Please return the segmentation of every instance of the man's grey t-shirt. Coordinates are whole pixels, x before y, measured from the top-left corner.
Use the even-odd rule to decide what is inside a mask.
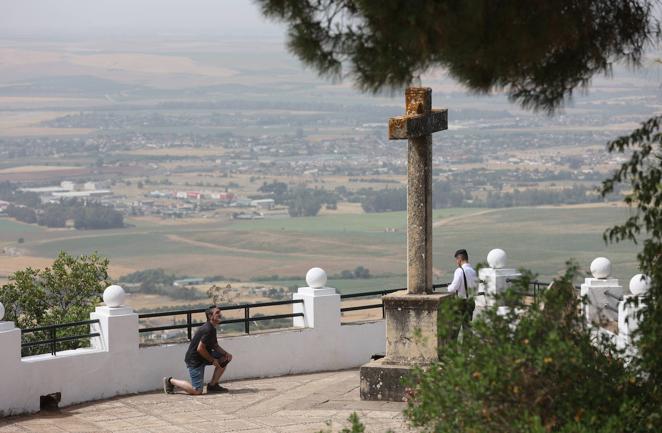
[[[185,362],[187,367],[196,368],[210,363],[200,355],[197,350],[199,343],[202,341],[205,347],[210,354],[217,343],[217,333],[216,329],[211,322],[208,321],[199,328],[198,329],[192,338],[185,356]]]

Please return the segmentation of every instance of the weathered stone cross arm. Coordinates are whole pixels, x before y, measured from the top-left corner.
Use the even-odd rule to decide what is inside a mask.
[[[432,109],[427,113],[406,115],[394,117],[389,119],[389,139],[406,139],[426,136],[431,134],[448,128],[448,109]]]

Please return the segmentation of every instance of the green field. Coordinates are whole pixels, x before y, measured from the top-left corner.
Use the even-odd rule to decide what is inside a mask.
[[[30,257],[52,258],[62,249],[78,255],[96,251],[110,258],[112,263],[127,271],[161,267],[181,275],[198,276],[219,275],[247,280],[254,277],[276,275],[301,276],[301,280],[290,285],[301,285],[307,269],[318,265],[332,275],[364,265],[373,274],[398,275],[384,279],[345,280],[335,283],[342,291],[399,286],[404,282],[405,267],[406,215],[403,211],[379,214],[325,216],[306,218],[290,218],[174,225],[163,225],[137,221],[134,227],[120,230],[102,231],[49,230],[0,218],[0,246],[19,248],[26,260]],[[615,276],[626,282],[636,271],[636,247],[630,244],[606,246],[602,239],[604,228],[624,220],[628,210],[615,207],[595,208],[449,209],[435,212],[434,248],[435,282],[448,282],[454,266],[452,255],[457,248],[468,248],[472,262],[482,262],[491,248],[503,248],[509,255],[509,266],[530,268],[547,280],[562,270],[567,259],[574,258],[586,269],[594,257],[605,256],[612,260]],[[24,237],[25,243],[17,244],[18,237]]]
[[[8,218],[0,218],[0,242],[5,243],[11,243],[16,241],[20,238],[36,238],[41,234],[45,232],[42,228],[36,225],[20,223]]]

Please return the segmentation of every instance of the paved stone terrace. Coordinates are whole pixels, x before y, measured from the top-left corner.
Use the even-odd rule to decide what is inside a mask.
[[[349,425],[347,419],[352,412],[356,411],[366,426],[366,432],[385,433],[390,429],[395,432],[409,431],[402,414],[404,403],[361,401],[359,397],[359,370],[342,371],[229,382],[222,384],[230,389],[230,393],[192,396],[182,394],[166,395],[162,391],[125,396],[72,406],[28,416],[0,418],[0,432],[175,432],[312,433],[322,430],[335,432]]]

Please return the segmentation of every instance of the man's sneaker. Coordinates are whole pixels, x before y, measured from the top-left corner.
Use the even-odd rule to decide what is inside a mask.
[[[226,393],[230,391],[227,388],[223,387],[218,384],[211,384],[207,385],[207,393]]]
[[[174,386],[170,381],[170,379],[173,377],[164,377],[163,380],[163,387],[164,391],[166,394],[170,394],[174,393]]]

